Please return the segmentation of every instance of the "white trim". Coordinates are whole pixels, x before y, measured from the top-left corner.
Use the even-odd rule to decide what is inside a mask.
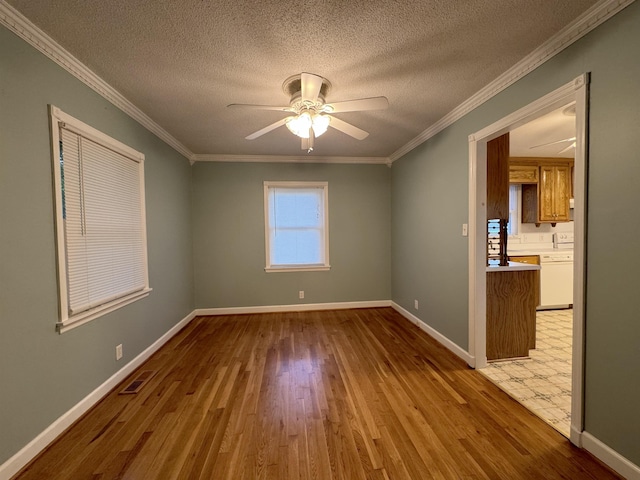
[[[335,164],[379,164],[390,165],[392,161],[387,157],[359,157],[337,156],[290,156],[268,155],[236,155],[214,154],[194,154],[191,158],[192,164],[196,162],[223,162],[246,163],[312,163]]]
[[[316,266],[312,265],[300,265],[298,266],[277,266],[265,267],[265,272],[269,273],[296,272],[326,271],[330,271],[331,267],[330,265],[321,265]]]
[[[113,301],[74,316],[70,319],[59,321],[56,325],[58,333],[62,334],[72,329],[85,324],[93,320],[116,310],[148,296],[152,289],[147,287],[146,289],[136,292],[124,297],[121,297]],[[66,294],[66,287],[65,289],[65,296]]]
[[[584,449],[588,451],[619,474],[628,480],[640,480],[640,466],[635,464],[586,431],[582,433],[582,445]]]
[[[128,115],[188,159],[194,155],[190,150],[112,87],[67,51],[54,40],[36,26],[27,18],[11,6],[7,4],[5,0],[0,0],[0,23],[38,50],[115,106]]]
[[[129,146],[93,127],[64,112],[59,108],[50,104],[50,116],[55,123],[60,122],[64,123],[64,128],[77,134],[78,135],[89,139],[96,143],[105,145],[110,149],[126,157],[139,163],[144,162],[145,155]],[[52,131],[59,125],[52,124]]]
[[[263,181],[264,201],[265,247],[265,271],[269,273],[277,272],[312,271],[325,271],[330,269],[329,244],[329,186],[327,181]],[[269,193],[271,188],[294,189],[315,189],[322,190],[323,215],[322,222],[323,246],[322,259],[322,263],[308,264],[273,264],[271,256],[271,235],[272,231],[270,227]]]
[[[474,358],[469,353],[437,331],[396,303],[392,302],[391,307],[408,320],[448,349],[471,366],[474,362]]]
[[[57,265],[59,294],[59,320],[56,326],[58,332],[63,333],[148,296],[152,290],[149,286],[147,245],[144,170],[145,155],[138,151],[64,112],[54,105],[49,105],[53,174],[54,179],[55,207],[55,222]],[[59,162],[61,157],[60,136],[60,129],[63,128],[81,137],[86,138],[108,150],[115,152],[136,163],[140,204],[141,241],[142,245],[141,262],[144,267],[144,285],[141,289],[124,295],[120,292],[118,297],[101,305],[96,306],[78,314],[70,314],[69,309],[69,298],[67,260],[67,241],[64,230],[61,171]]]
[[[469,135],[469,141],[479,141],[485,138],[488,141],[501,135],[512,129],[519,127],[530,121],[534,118],[545,114],[573,100],[572,96],[574,96],[576,91],[588,83],[588,74],[582,74],[571,81],[516,111],[473,134]]]
[[[469,365],[474,368],[483,368],[487,365],[486,348],[486,322],[476,322],[475,318],[486,318],[486,264],[485,243],[473,240],[486,237],[486,142],[478,144],[474,141],[469,143],[469,235],[468,249],[469,263],[469,352],[475,362]],[[484,159],[480,163],[478,159]]]
[[[584,387],[583,382],[584,344],[584,315],[585,219],[586,117],[586,107],[589,78],[588,74],[584,74],[552,92],[496,122],[469,136],[469,214],[469,337],[470,353],[476,360],[475,368],[483,368],[486,364],[486,285],[484,248],[486,239],[486,145],[488,141],[551,111],[574,101],[576,105],[575,195],[577,212],[574,210],[574,232],[576,240],[574,247],[574,304],[572,380],[571,442],[580,445],[580,433],[584,429],[583,416]]]
[[[50,425],[17,453],[0,466],[0,480],[9,479],[25,466],[86,412],[97,403],[122,381],[149,358],[184,327],[196,317],[195,311],[193,311],[171,328],[152,344],[84,398]]]
[[[409,142],[391,154],[389,158],[392,163],[407,153],[445,129],[479,106],[510,86],[578,40],[604,22],[635,1],[633,0],[603,0],[593,6],[576,19],[497,78],[454,109]]]
[[[586,195],[588,162],[587,156],[589,76],[585,75],[582,83],[575,82],[576,120],[576,137],[574,159],[574,225],[573,322],[572,357],[572,392],[570,440],[576,445],[581,445],[580,431],[584,430],[584,368],[585,356],[584,347],[586,313],[585,308],[586,269],[587,199]]]
[[[196,315],[206,316],[229,315],[283,312],[298,312],[307,311],[330,310],[368,308],[379,308],[392,306],[390,300],[381,300],[377,301],[366,301],[306,304],[280,305],[264,306],[231,307],[209,308],[195,309]]]

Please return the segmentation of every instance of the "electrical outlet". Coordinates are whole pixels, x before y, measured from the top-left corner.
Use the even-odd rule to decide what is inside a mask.
[[[299,291],[299,299],[304,299],[304,291],[300,290],[302,291]]]
[[[419,305],[418,300],[414,300],[414,307],[417,311],[419,309]]]
[[[122,344],[120,344],[116,346],[116,360],[120,360],[123,356],[123,348]]]

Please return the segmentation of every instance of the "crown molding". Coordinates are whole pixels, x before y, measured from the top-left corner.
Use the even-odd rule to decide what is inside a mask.
[[[454,123],[479,106],[507,88],[578,40],[636,0],[604,0],[596,4],[501,75],[406,144],[391,154],[389,158],[392,163]]]
[[[191,158],[191,163],[200,162],[227,162],[250,163],[319,163],[342,164],[379,164],[390,165],[390,161],[388,157],[358,157],[336,156],[289,156],[267,155],[247,155],[203,154],[194,154]]]
[[[20,13],[4,1],[0,0],[0,25],[3,25],[74,76],[115,106],[124,112],[181,154],[189,159],[194,155],[191,151],[116,90],[108,84]]]
[[[604,0],[595,5],[511,68],[403,146],[387,157],[258,156],[248,155],[195,154],[112,87],[103,80],[11,6],[4,0],[0,0],[0,23],[66,70],[188,159],[192,165],[197,161],[240,162],[281,162],[365,164],[386,164],[390,166],[393,162],[426,141],[517,81],[635,1],[633,0]]]

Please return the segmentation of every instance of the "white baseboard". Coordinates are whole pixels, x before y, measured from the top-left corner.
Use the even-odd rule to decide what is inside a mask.
[[[575,425],[571,424],[570,427],[570,441],[576,446],[580,448],[583,448],[582,440],[582,436],[584,432],[578,429]]]
[[[437,331],[406,310],[402,307],[394,302],[392,302],[392,307],[399,313],[407,319],[436,340],[456,355],[465,361],[469,365],[475,365],[475,358],[466,351]]]
[[[390,307],[392,302],[388,300],[380,301],[341,302],[333,303],[309,304],[278,305],[268,306],[232,307],[196,309],[195,314],[205,316],[262,313],[285,312],[322,310],[356,309],[354,308],[371,308]]]
[[[617,452],[587,432],[582,432],[582,445],[584,449],[588,451],[619,474],[628,480],[640,480],[640,467],[621,455]]]
[[[87,411],[98,402],[161,347],[196,316],[195,310],[185,317],[151,345],[74,406],[60,417],[12,457],[0,466],[0,480],[8,480],[26,465]]]

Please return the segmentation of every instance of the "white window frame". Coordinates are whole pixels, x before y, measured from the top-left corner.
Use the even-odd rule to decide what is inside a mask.
[[[510,184],[509,189],[509,228],[508,235],[516,235],[520,232],[521,218],[521,202],[522,188],[521,184]]]
[[[265,272],[272,272],[326,271],[330,269],[329,254],[329,221],[328,198],[328,182],[308,182],[286,181],[264,181],[264,208],[265,230],[265,255],[266,263]],[[271,260],[270,231],[269,192],[271,188],[310,189],[322,189],[323,193],[323,224],[324,262],[317,264],[293,264],[281,265],[273,264]]]
[[[144,155],[88,125],[63,112],[58,108],[51,105],[50,110],[53,173],[54,179],[56,240],[58,275],[59,305],[59,320],[56,326],[59,334],[81,325],[147,296],[153,290],[149,287],[147,247],[144,179]],[[67,249],[65,233],[65,221],[63,217],[63,201],[60,159],[61,154],[60,143],[61,138],[60,131],[61,127],[100,145],[134,161],[138,164],[139,192],[141,220],[142,263],[144,267],[143,279],[144,285],[141,289],[131,292],[122,293],[119,297],[75,314],[70,313],[69,303],[69,274],[67,266]]]

